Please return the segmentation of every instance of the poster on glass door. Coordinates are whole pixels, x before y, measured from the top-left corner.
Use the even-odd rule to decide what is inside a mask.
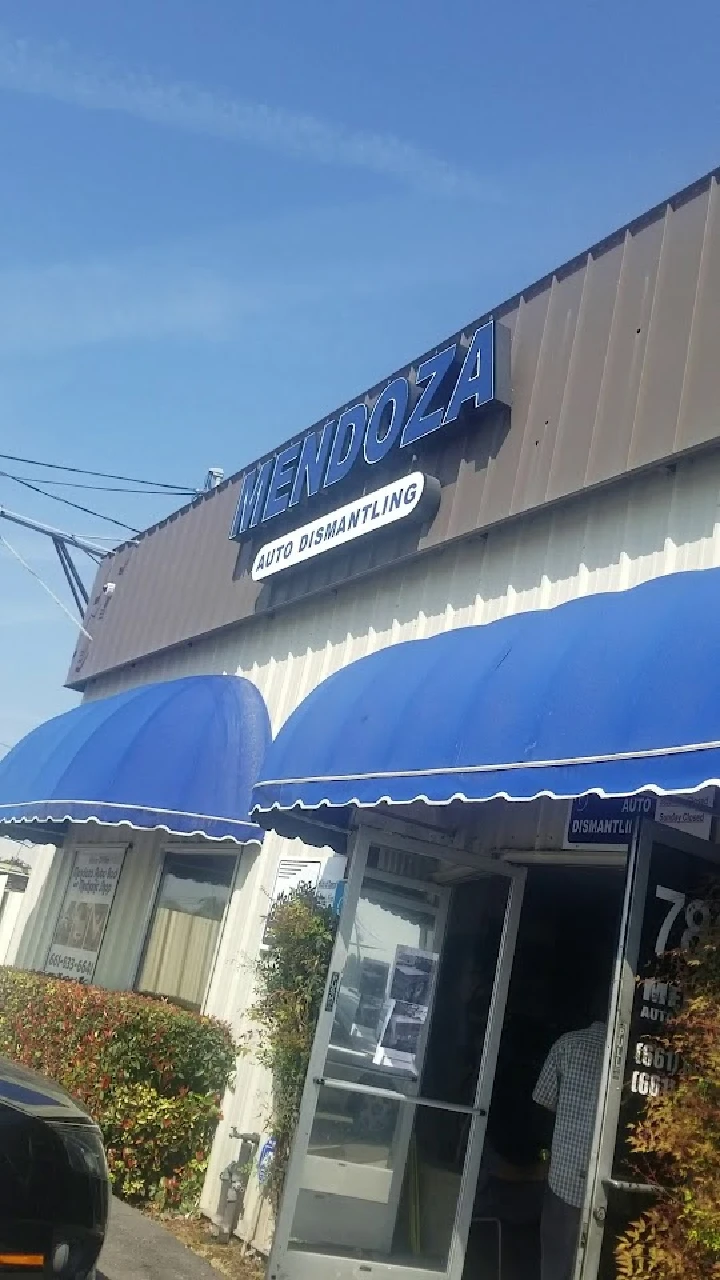
[[[417,1076],[417,1064],[435,983],[438,959],[437,954],[405,946],[398,946],[390,975],[387,998],[382,1009],[377,1046],[374,1061],[376,1065],[389,1067]]]
[[[69,882],[45,966],[45,973],[87,983],[92,982],[101,945],[125,856],[124,850],[89,851],[76,851]]]

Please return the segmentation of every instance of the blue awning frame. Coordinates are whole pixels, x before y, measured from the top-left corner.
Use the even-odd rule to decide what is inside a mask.
[[[264,830],[248,816],[251,791],[271,739],[269,716],[261,693],[250,681],[238,676],[201,675],[142,685],[106,698],[88,701],[30,731],[0,762],[0,832],[27,839],[48,838],[72,824],[92,823],[134,830],[160,830],[168,834],[244,844],[263,842]]]
[[[578,796],[689,795],[720,783],[720,569],[674,573],[626,590],[586,596],[552,608],[516,614],[485,625],[460,628],[381,649],[336,672],[310,694],[282,727],[267,755],[252,797],[252,815],[266,827],[287,828],[286,816],[326,815],[332,825],[346,825],[350,811],[387,806],[473,804],[497,799],[515,803],[541,799],[569,800]]]

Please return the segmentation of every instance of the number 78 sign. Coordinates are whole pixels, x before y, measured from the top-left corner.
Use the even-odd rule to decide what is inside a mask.
[[[695,947],[709,927],[712,918],[710,906],[707,900],[692,898],[689,902],[687,894],[658,883],[656,887],[656,898],[668,904],[668,909],[657,935],[655,945],[655,956],[660,957],[677,946],[684,951],[691,950]],[[675,936],[681,930],[679,938]]]

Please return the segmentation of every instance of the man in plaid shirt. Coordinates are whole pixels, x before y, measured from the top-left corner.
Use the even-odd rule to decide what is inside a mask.
[[[541,1280],[571,1280],[578,1242],[581,1211],[584,1200],[589,1159],[598,1102],[607,1030],[605,1022],[599,1020],[582,1029],[565,1034],[551,1048],[533,1093],[534,1101],[554,1113],[555,1118],[548,1183],[541,1224]],[[607,994],[603,991],[603,1008],[607,1009]]]

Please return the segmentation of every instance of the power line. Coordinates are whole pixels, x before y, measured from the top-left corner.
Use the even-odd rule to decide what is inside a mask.
[[[37,479],[44,485],[87,491],[130,494],[135,494],[141,496],[155,496],[159,495],[172,496],[191,496],[195,491],[180,489],[174,491],[167,488],[135,488],[120,486],[97,485],[79,481],[64,481],[44,476]],[[0,475],[19,482],[25,481],[30,482],[30,477],[12,474],[1,470]]]
[[[74,502],[57,494],[50,493],[29,481],[20,479],[6,472],[0,472],[0,474],[33,491],[45,497],[114,525],[126,531],[138,535],[140,530],[123,522],[80,504]]]
[[[4,546],[32,576],[61,609],[63,612],[88,640],[93,639],[82,624],[77,621],[59,598],[37,572],[28,564],[17,550],[0,534],[0,545]]]
[[[0,453],[0,459],[20,463],[24,465],[38,466],[48,469],[89,476],[96,478],[116,480],[162,490],[168,490],[187,496],[194,496],[198,493],[197,489],[161,482],[150,481],[146,479],[129,477],[121,474],[108,473],[60,464],[51,463],[4,453]]]

